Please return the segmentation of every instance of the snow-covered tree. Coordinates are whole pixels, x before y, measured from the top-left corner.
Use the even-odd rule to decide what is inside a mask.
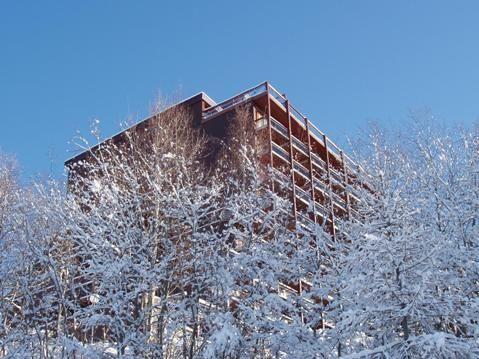
[[[230,132],[223,143],[209,138],[194,124],[192,115],[183,108],[172,108],[92,148],[82,139],[76,142],[89,150],[81,160],[70,165],[68,191],[53,181],[41,181],[27,186],[19,184],[14,160],[0,155],[0,355],[14,357],[82,357],[227,358],[442,357],[479,357],[479,240],[479,133],[475,130],[433,129],[420,122],[407,132],[389,136],[375,128],[357,149],[361,175],[351,189],[359,199],[360,222],[338,217],[339,234],[333,237],[320,224],[306,227],[293,221],[287,181],[274,181],[274,175],[261,159],[268,154],[261,132],[256,132],[249,107],[241,107],[230,120]],[[99,142],[97,125],[91,130]]]
[[[28,356],[45,357],[65,354],[68,346],[63,334],[67,332],[69,315],[68,300],[71,281],[70,269],[71,249],[63,239],[66,228],[63,219],[64,191],[60,185],[53,182],[38,183],[31,186],[21,186],[15,179],[13,168],[8,160],[3,159],[0,168],[1,185],[2,223],[0,270],[2,330],[2,350],[4,355],[16,357]]]
[[[220,238],[228,247],[229,258],[221,275],[227,280],[220,281],[219,291],[226,294],[222,299],[230,304],[212,320],[213,330],[208,336],[206,349],[202,356],[231,358],[250,357],[264,358],[281,356],[300,357],[312,357],[320,345],[311,328],[311,323],[306,323],[306,296],[301,290],[301,283],[311,267],[301,261],[305,258],[297,254],[299,247],[310,248],[310,232],[301,232],[293,227],[290,198],[279,195],[271,190],[272,175],[261,161],[265,143],[256,134],[248,108],[240,108],[234,118],[225,148],[224,159],[220,163],[222,173],[226,174],[225,186],[228,194],[225,199],[229,215]]]
[[[79,309],[78,321],[82,331],[90,334],[90,341],[104,340],[114,343],[117,354],[154,355],[161,357],[176,357],[180,352],[185,357],[191,357],[196,353],[199,327],[199,302],[210,278],[208,266],[203,267],[210,245],[215,241],[210,233],[213,225],[217,222],[219,190],[200,162],[200,157],[204,155],[206,141],[204,136],[193,127],[192,118],[186,110],[176,109],[157,116],[146,126],[139,125],[127,131],[119,143],[107,142],[91,152],[89,157],[72,170],[71,191],[75,194],[70,202],[75,216],[71,229],[72,238],[82,265],[79,276],[85,282],[82,286],[84,304]]]
[[[343,229],[346,234],[345,250],[340,263],[341,268],[337,290],[335,324],[334,333],[342,348],[342,354],[360,357],[425,357],[466,357],[479,355],[479,346],[477,340],[478,248],[476,220],[477,216],[477,132],[461,136],[451,133],[443,135],[423,127],[418,131],[414,131],[395,140],[376,129],[372,131],[366,142],[365,160],[362,164],[366,172],[362,182],[369,184],[361,191],[361,207],[362,223],[347,223]]]

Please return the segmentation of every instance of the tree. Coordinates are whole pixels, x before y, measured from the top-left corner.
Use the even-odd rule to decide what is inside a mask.
[[[33,355],[43,358],[65,354],[68,346],[63,335],[67,331],[69,314],[68,301],[68,293],[71,288],[70,268],[71,250],[63,240],[65,225],[63,213],[64,193],[61,185],[53,182],[38,183],[31,186],[21,186],[16,179],[14,166],[12,160],[4,157],[0,166],[2,214],[1,261],[2,346],[3,354],[11,356],[22,356]]]
[[[24,186],[17,180],[15,163],[10,157],[0,156],[0,349],[3,356],[62,357],[249,358],[308,357],[478,357],[479,277],[478,223],[479,209],[479,132],[433,129],[420,122],[408,132],[389,136],[375,127],[357,149],[360,176],[350,188],[359,199],[359,219],[338,218],[339,234],[333,237],[320,225],[295,223],[291,214],[288,181],[279,181],[264,163],[263,156],[268,156],[261,130],[256,132],[249,107],[241,107],[230,120],[230,132],[225,142],[214,141],[195,126],[190,112],[175,106],[88,150],[82,159],[70,165],[67,194],[62,184],[49,180]],[[91,129],[99,142],[97,127]]]
[[[476,176],[477,170],[477,133],[464,136],[442,135],[423,127],[421,131],[408,136],[401,136],[400,143],[374,129],[367,139],[367,155],[362,164],[368,174],[363,180],[370,187],[361,191],[361,211],[363,223],[347,223],[343,229],[347,234],[346,249],[342,258],[338,290],[341,295],[337,299],[341,308],[336,318],[335,333],[345,345],[345,352],[359,356],[422,357],[426,355],[441,357],[464,357],[478,354],[476,313],[478,280],[477,229],[475,225],[477,188]]]
[[[291,285],[296,288],[303,273],[293,260],[296,235],[290,227],[289,204],[268,188],[267,171],[260,163],[247,109],[240,109],[233,120],[230,142],[222,145],[222,157],[217,168],[211,167],[203,157],[208,154],[208,144],[202,134],[194,128],[187,113],[172,111],[158,118],[158,122],[148,127],[129,130],[121,142],[106,143],[92,152],[91,157],[72,168],[70,188],[72,195],[68,202],[70,215],[69,234],[78,257],[79,299],[74,310],[77,328],[87,335],[81,340],[115,346],[116,356],[131,355],[182,358],[209,357],[277,356],[281,353],[312,353],[309,345],[313,340],[303,323],[300,294],[296,290],[284,289]]]

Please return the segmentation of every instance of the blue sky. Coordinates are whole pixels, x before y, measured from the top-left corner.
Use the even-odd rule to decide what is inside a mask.
[[[344,144],[347,136],[353,136],[372,119],[388,126],[400,126],[407,121],[410,110],[429,107],[439,119],[448,123],[473,123],[479,115],[479,2],[475,1],[259,1],[92,1],[15,1],[1,1],[0,8],[0,148],[17,156],[27,179],[37,173],[49,174],[52,158],[54,175],[61,176],[63,161],[71,155],[69,142],[78,130],[86,134],[93,118],[100,119],[105,137],[119,131],[119,123],[129,118],[139,119],[145,116],[158,93],[186,97],[203,90],[218,102],[257,83],[268,80],[288,96],[292,103],[312,120],[337,143]]]

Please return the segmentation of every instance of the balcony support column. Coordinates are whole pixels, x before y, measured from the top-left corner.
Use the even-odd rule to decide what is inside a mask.
[[[314,184],[313,169],[311,150],[311,143],[309,125],[309,120],[305,117],[304,119],[306,128],[307,136],[308,155],[309,165],[309,170],[310,180],[313,212],[314,223],[316,224],[317,222],[316,215],[315,194]]]
[[[348,214],[348,219],[351,220],[351,213],[350,200],[348,186],[348,174],[346,165],[345,160],[344,154],[342,150],[340,150],[341,159],[342,163],[345,187],[345,195],[347,208]]]
[[[331,178],[330,161],[328,143],[327,145],[328,140],[325,134],[323,134],[323,140],[325,148],[326,156],[326,165],[327,175],[328,179],[327,179],[329,191],[330,191],[329,195],[330,199],[330,217],[332,225],[332,234],[334,239],[336,239],[335,217],[334,212],[333,191]]]
[[[269,83],[267,80],[265,83],[267,94],[267,102],[266,111],[267,121],[268,131],[269,141],[268,139],[269,147],[269,152],[270,170],[272,171],[274,167],[273,158],[273,151],[272,147],[273,145],[272,132],[271,113],[270,92],[270,88]],[[271,190],[274,191],[274,180],[275,179],[271,178]],[[270,176],[273,176],[272,172]]]
[[[295,224],[297,223],[297,210],[296,195],[295,184],[294,161],[293,154],[292,131],[292,125],[289,100],[286,100],[286,109],[288,121],[288,127],[289,145],[290,163],[291,175],[292,185],[293,207],[293,213]]]

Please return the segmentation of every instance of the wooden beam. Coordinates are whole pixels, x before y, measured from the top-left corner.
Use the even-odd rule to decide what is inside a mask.
[[[306,129],[307,135],[308,157],[309,161],[310,183],[311,187],[311,191],[313,210],[314,223],[317,223],[316,215],[315,202],[314,178],[313,173],[313,168],[311,150],[310,132],[309,127],[309,122],[307,118],[304,118],[305,122]]]
[[[325,134],[323,134],[323,140],[325,148],[326,156],[326,167],[328,179],[327,181],[328,183],[330,202],[331,211],[330,213],[330,217],[332,224],[332,234],[334,239],[336,239],[335,219],[334,212],[333,191],[331,178],[330,167],[329,151],[327,143],[327,138]]]
[[[340,150],[340,154],[342,162],[343,172],[345,187],[345,193],[347,208],[348,213],[348,217],[351,221],[351,213],[350,200],[348,186],[348,178],[347,167],[346,169],[344,154],[342,150]]]
[[[291,120],[290,109],[289,100],[286,100],[286,109],[288,121],[288,129],[290,157],[291,176],[292,184],[293,206],[293,214],[295,222],[296,224],[297,220],[297,210],[296,199],[295,180],[293,152],[292,135],[292,125]]]

